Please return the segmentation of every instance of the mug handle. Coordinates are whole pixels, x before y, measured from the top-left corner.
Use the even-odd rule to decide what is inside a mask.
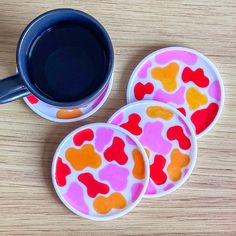
[[[17,73],[18,74],[14,75],[2,80],[0,80],[0,104],[4,104],[15,100],[25,96],[29,95],[30,93],[24,84],[19,74]]]

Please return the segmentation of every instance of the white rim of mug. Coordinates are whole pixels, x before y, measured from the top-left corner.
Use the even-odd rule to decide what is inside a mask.
[[[218,121],[221,115],[223,110],[225,97],[225,93],[223,81],[221,76],[217,68],[213,62],[207,57],[201,53],[193,49],[184,47],[166,47],[161,49],[160,49],[153,52],[148,55],[141,60],[137,65],[132,73],[128,82],[127,90],[126,91],[126,95],[127,103],[131,103],[130,98],[131,87],[133,82],[133,80],[138,72],[138,71],[143,64],[152,57],[157,54],[159,54],[166,51],[175,50],[183,50],[195,54],[207,62],[213,70],[220,84],[221,94],[220,106],[216,116],[213,121],[204,131],[199,134],[195,134],[197,139],[201,138],[202,137],[210,131],[215,125]],[[191,126],[195,129],[194,125],[190,122]]]
[[[64,205],[70,210],[77,215],[87,219],[98,221],[103,221],[112,220],[121,217],[125,215],[134,209],[140,202],[143,198],[147,188],[150,176],[150,171],[148,158],[145,151],[143,147],[137,138],[133,135],[124,129],[118,126],[112,124],[104,123],[92,123],[80,127],[76,129],[71,132],[62,140],[57,148],[53,158],[52,164],[51,171],[52,182],[57,195]],[[123,133],[133,140],[138,147],[141,152],[144,159],[145,165],[145,171],[146,175],[145,178],[145,182],[142,190],[135,202],[133,203],[124,210],[121,211],[116,214],[109,216],[103,216],[99,217],[95,216],[87,215],[75,210],[63,197],[60,192],[54,176],[55,174],[56,162],[60,153],[61,148],[63,147],[68,140],[69,139],[76,133],[87,128],[100,127],[102,127],[100,126],[107,127],[117,130],[122,133]]]
[[[53,117],[46,115],[29,102],[26,97],[23,98],[24,102],[28,105],[31,110],[43,118],[48,120],[51,121],[59,123],[70,123],[78,121],[80,121],[87,118],[92,115],[96,112],[103,106],[111,92],[114,78],[114,71],[111,77],[109,85],[105,95],[98,105],[95,108],[84,114],[79,117],[70,119],[61,119]]]
[[[183,119],[190,131],[192,137],[193,145],[192,143],[193,149],[193,156],[191,156],[191,160],[193,157],[193,160],[188,172],[187,173],[182,181],[179,181],[179,184],[174,186],[174,187],[167,191],[160,193],[149,195],[151,194],[144,194],[144,198],[155,198],[160,197],[171,194],[173,192],[180,188],[189,178],[193,171],[196,164],[197,156],[197,139],[195,133],[191,124],[189,120],[180,112],[174,107],[168,104],[159,101],[153,100],[141,100],[143,101],[138,101],[130,103],[122,107],[118,110],[109,118],[107,122],[110,123],[119,113],[123,111],[128,107],[139,104],[152,105],[152,104],[160,106],[163,106],[170,110],[181,118]]]

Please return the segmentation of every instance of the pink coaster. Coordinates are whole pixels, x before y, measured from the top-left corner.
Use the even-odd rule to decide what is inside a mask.
[[[54,156],[52,167],[52,178],[54,187],[61,201],[72,211],[76,214],[88,219],[97,220],[108,220],[120,217],[132,210],[141,200],[147,188],[149,177],[149,166],[147,157],[143,148],[139,142],[133,135],[117,126],[103,123],[95,123],[78,128],[67,136],[60,144]]]
[[[173,107],[163,103],[155,101],[141,101],[126,105],[119,110],[109,119],[108,123],[118,125],[136,136],[144,148],[149,159],[150,171],[150,181],[145,196],[148,197],[157,197],[169,194],[181,186],[188,178],[192,172],[196,161],[197,153],[197,146],[196,137],[190,122],[177,110]],[[127,143],[131,143],[128,139]]]
[[[202,136],[208,132],[214,125],[218,119],[223,108],[224,96],[224,87],[219,73],[213,63],[203,55],[198,52],[191,49],[178,47],[171,47],[156,51],[144,58],[137,66],[131,76],[127,90],[127,99],[129,103],[132,102],[142,100],[155,100],[167,103],[173,106],[186,116],[193,126],[196,134],[197,138]]]

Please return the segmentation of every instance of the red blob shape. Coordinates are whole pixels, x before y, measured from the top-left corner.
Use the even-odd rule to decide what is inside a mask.
[[[129,114],[128,120],[127,122],[120,125],[121,127],[125,129],[131,133],[135,135],[140,135],[142,133],[142,129],[143,128],[139,127],[139,122],[141,121],[141,117],[138,114],[134,113],[130,115]]]
[[[38,103],[39,101],[39,99],[33,95],[30,95],[26,97],[27,99],[32,105]]]
[[[166,161],[165,157],[164,157],[161,155],[156,155],[154,158],[154,162],[151,166],[150,164],[150,176],[152,180],[153,180],[156,185],[161,185],[165,183],[167,179],[167,175],[166,174],[163,170],[164,166],[165,168]]]
[[[66,185],[66,176],[72,173],[71,172],[71,171],[67,164],[65,164],[62,162],[62,158],[60,157],[59,157],[56,164],[56,169],[55,178],[58,186],[62,187]]]
[[[181,112],[184,116],[186,116],[186,112],[184,108],[181,107],[181,108],[176,109]]]
[[[179,144],[180,148],[184,149],[185,150],[189,149],[191,147],[191,143],[189,139],[184,133],[183,128],[180,126],[174,126],[170,128],[169,128],[167,132],[167,136],[169,140],[177,140]]]
[[[96,180],[91,173],[83,173],[78,176],[78,180],[84,184],[87,188],[87,192],[88,194],[91,198],[95,198],[99,193],[104,194],[106,194],[110,191],[109,186]]]
[[[86,129],[81,131],[80,131],[74,135],[73,140],[74,144],[78,146],[82,145],[85,141],[92,141],[94,137],[94,134],[92,130],[90,129]]]
[[[207,128],[214,120],[218,112],[219,108],[219,106],[215,103],[211,103],[207,108],[199,110],[193,113],[192,117],[191,115],[191,120],[194,125],[196,129],[196,134],[199,134]]]
[[[124,150],[125,145],[124,141],[120,138],[118,137],[114,137],[112,145],[104,151],[104,156],[106,160],[110,162],[115,161],[119,164],[122,165],[126,164],[128,160],[128,158]]]
[[[197,85],[199,87],[203,88],[208,86],[209,84],[209,79],[204,74],[204,70],[201,68],[199,68],[194,71],[191,68],[187,67],[183,69],[182,78],[183,82],[187,83],[187,82],[191,81]]]
[[[142,84],[141,82],[140,82],[136,84],[134,88],[134,95],[137,100],[142,100],[146,94],[151,94],[153,92],[154,88],[153,84],[151,83]]]

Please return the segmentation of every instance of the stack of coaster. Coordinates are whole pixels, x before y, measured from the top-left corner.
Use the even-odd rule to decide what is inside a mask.
[[[66,206],[75,213],[86,218],[96,220],[107,220],[120,217],[132,210],[140,201],[144,197],[158,197],[166,195],[178,189],[188,178],[192,172],[197,159],[197,139],[206,134],[216,123],[222,111],[224,99],[224,89],[220,75],[215,66],[205,56],[191,49],[176,47],[172,47],[159,50],[149,55],[140,62],[132,74],[127,89],[127,105],[121,108],[111,116],[107,123],[94,123],[79,128],[68,135],[59,146],[54,157],[52,167],[52,178],[55,189],[59,197]]]

